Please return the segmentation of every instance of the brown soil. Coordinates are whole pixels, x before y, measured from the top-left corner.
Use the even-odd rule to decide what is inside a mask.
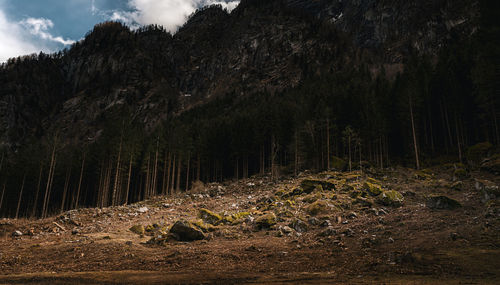
[[[350,191],[341,190],[346,178],[353,174],[332,172],[313,175],[320,178],[330,175],[337,186],[337,191],[316,191],[321,200],[328,202],[331,207],[317,216],[318,221],[329,219],[337,233],[326,237],[318,236],[326,228],[309,224],[307,232],[278,236],[279,226],[288,225],[296,216],[308,221],[305,210],[310,204],[301,200],[305,195],[267,201],[279,189],[294,189],[306,175],[274,183],[265,177],[258,177],[224,185],[209,185],[199,194],[179,194],[174,197],[158,197],[138,204],[100,209],[82,209],[42,220],[0,220],[0,284],[93,284],[278,283],[423,284],[498,284],[500,280],[500,209],[498,201],[481,202],[482,193],[474,188],[475,179],[486,179],[499,186],[499,177],[479,172],[471,173],[471,177],[463,180],[463,190],[452,189],[452,170],[441,168],[432,169],[434,175],[417,179],[413,170],[399,168],[362,174],[360,179],[347,183],[359,189],[367,177],[376,177],[384,188],[397,190],[405,195],[403,207],[387,207],[376,204],[369,208],[353,202]],[[254,212],[254,217],[269,210],[278,214],[278,225],[266,230],[257,230],[250,221],[234,225],[220,225],[206,240],[190,242],[169,241],[164,245],[148,244],[149,236],[140,236],[127,230],[135,224],[148,225],[155,223],[171,225],[178,219],[194,220],[200,208],[206,208],[218,213]],[[436,194],[445,195],[460,202],[464,207],[452,210],[434,210],[426,207],[427,196]],[[387,214],[375,215],[372,208],[386,210]],[[24,235],[16,238],[11,234],[17,229]],[[291,207],[283,206],[287,198],[295,204]],[[286,210],[295,216],[279,215]],[[147,211],[141,214],[140,207],[148,207]]]

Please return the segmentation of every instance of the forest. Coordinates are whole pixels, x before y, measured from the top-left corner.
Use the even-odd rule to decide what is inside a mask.
[[[34,137],[13,152],[5,146],[1,151],[0,170],[0,217],[45,217],[80,207],[103,207],[127,204],[156,196],[188,191],[198,181],[206,183],[245,178],[255,175],[268,175],[277,180],[284,176],[296,175],[305,170],[319,171],[329,169],[350,170],[374,167],[384,168],[399,165],[420,169],[447,162],[462,163],[477,167],[481,164],[474,155],[478,148],[487,152],[498,147],[500,140],[498,121],[500,106],[498,67],[499,49],[498,28],[494,23],[495,15],[486,15],[481,18],[481,30],[467,42],[450,40],[435,58],[416,53],[404,62],[404,70],[395,76],[387,76],[384,67],[363,63],[320,74],[308,72],[308,64],[302,64],[305,77],[299,85],[277,92],[259,92],[246,95],[230,93],[169,117],[151,131],[147,131],[126,104],[107,112],[106,125],[99,140],[91,143],[73,143],[64,140],[60,129]],[[47,62],[39,73],[50,72],[50,63],[63,59],[72,50],[56,55],[39,55],[25,61]],[[136,33],[152,32],[167,38],[172,37],[160,28],[151,26]],[[2,68],[23,62],[12,61]],[[170,105],[181,104],[175,99],[171,99]]]

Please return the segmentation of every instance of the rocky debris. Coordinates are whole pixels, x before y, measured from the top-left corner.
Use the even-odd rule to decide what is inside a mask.
[[[323,227],[328,227],[332,225],[330,221],[331,220],[326,219],[328,220],[323,220],[325,221],[321,222],[320,226]]]
[[[277,223],[277,218],[275,214],[271,212],[260,216],[255,219],[255,223],[258,229],[267,229],[273,226]]]
[[[308,229],[308,227],[306,223],[300,219],[295,219],[288,225],[292,228],[299,233],[302,233],[307,231]]]
[[[222,222],[226,224],[236,225],[237,224],[247,221],[250,216],[251,218],[251,213],[247,212],[240,212],[230,215],[226,215],[222,218]]]
[[[135,225],[128,229],[132,232],[139,235],[144,235],[145,233],[145,229],[143,225]]]
[[[309,178],[305,179],[301,182],[301,187],[305,193],[309,194],[315,190],[321,190],[319,191],[328,190],[335,190],[335,184],[331,182],[317,179]]]
[[[75,235],[79,234],[80,232],[80,230],[76,228],[75,227],[72,231],[72,234]]]
[[[453,181],[463,180],[467,178],[468,178],[469,175],[466,169],[459,167],[461,168],[456,168],[453,173]]]
[[[141,207],[136,211],[139,213],[145,213],[149,211],[150,210],[146,207]]]
[[[372,182],[368,182],[368,181],[363,184],[363,190],[369,193],[370,195],[375,196],[376,196],[382,193],[382,190],[381,186]]]
[[[280,236],[291,235],[293,233],[293,229],[288,226],[279,226],[278,229],[278,236],[279,236],[282,237]]]
[[[326,212],[328,208],[328,204],[324,201],[320,200],[321,201],[317,201],[311,204],[306,208],[306,212],[313,216]]]
[[[205,234],[199,229],[188,222],[183,220],[180,220],[176,222],[175,223],[170,230],[169,233],[173,238],[179,241],[192,241],[205,239]]]
[[[453,183],[450,186],[451,189],[459,191],[463,190],[464,186],[464,183],[461,181],[457,181]]]
[[[487,156],[493,147],[492,143],[486,142],[482,142],[468,148],[466,152],[466,156],[467,162],[470,165],[474,167],[478,167]]]
[[[325,237],[337,235],[337,230],[330,226],[328,228],[318,234],[318,236]]]
[[[21,231],[17,230],[13,232],[12,235],[14,237],[19,237],[23,235],[23,233]]]
[[[311,225],[316,226],[321,224],[321,221],[315,217],[312,217],[308,219],[308,223]]]
[[[358,217],[357,213],[355,212],[350,212],[347,216],[347,218],[352,219],[354,219]]]
[[[500,173],[500,154],[497,154],[489,158],[487,158],[481,162],[481,167],[480,165],[481,170],[484,170],[497,175]]]
[[[198,217],[202,219],[205,223],[208,223],[213,225],[217,225],[221,223],[223,219],[222,218],[221,216],[209,210],[203,208],[199,210],[199,212]]]
[[[377,202],[383,205],[388,206],[398,207],[403,205],[404,199],[403,195],[400,193],[394,190],[386,190],[388,191],[384,191],[377,197]]]
[[[462,205],[457,201],[446,196],[434,196],[429,198],[428,197],[426,206],[432,209],[445,210],[451,210],[456,209],[462,207]]]
[[[498,186],[494,183],[490,181],[486,180],[482,180],[476,179],[475,181],[475,185],[474,185],[476,190],[481,191],[481,200],[484,204],[485,203],[491,200],[494,200],[500,197],[500,190]]]

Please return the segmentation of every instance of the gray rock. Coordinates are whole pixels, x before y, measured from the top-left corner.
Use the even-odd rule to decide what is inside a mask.
[[[337,230],[332,227],[329,227],[317,235],[323,237],[332,236],[337,234]]]
[[[307,232],[308,228],[307,224],[303,221],[299,219],[297,219],[293,221],[292,222],[289,226],[299,233]]]
[[[457,201],[446,196],[433,196],[435,197],[430,197],[427,201],[426,206],[432,209],[445,210],[451,210],[456,209],[462,207],[462,205]]]
[[[192,225],[188,222],[183,220],[178,220],[172,227],[169,232],[176,240],[181,241],[190,241],[201,240],[205,238],[205,236],[202,231],[198,229]]]
[[[314,217],[310,218],[309,217],[308,222],[309,224],[315,226],[319,225],[321,222],[320,220]]]
[[[330,227],[332,225],[330,221],[331,220],[325,220],[319,225],[322,227]]]
[[[12,236],[17,237],[24,235],[23,234],[21,231],[17,230],[13,232],[12,235]]]

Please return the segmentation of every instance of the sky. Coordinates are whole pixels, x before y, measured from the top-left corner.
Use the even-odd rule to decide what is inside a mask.
[[[197,8],[213,4],[220,4],[230,11],[238,5],[239,0],[0,0],[0,62],[5,62],[8,58],[41,52],[50,53],[55,52],[69,46],[75,42],[81,40],[87,32],[91,30],[95,24],[108,20],[121,21],[133,29],[150,24],[158,24],[163,26],[173,34]]]

